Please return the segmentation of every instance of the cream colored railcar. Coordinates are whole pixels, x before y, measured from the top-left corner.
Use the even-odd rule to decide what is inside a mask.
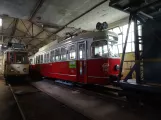
[[[19,77],[23,77],[25,78],[29,73],[29,68],[28,53],[26,51],[20,50],[14,50],[10,49],[12,50],[6,50],[3,54],[3,67],[4,73],[3,73],[5,78],[7,79],[13,77],[17,76]]]

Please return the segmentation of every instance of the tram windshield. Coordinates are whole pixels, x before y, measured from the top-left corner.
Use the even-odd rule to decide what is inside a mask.
[[[118,44],[118,37],[109,35],[108,38],[108,49],[109,57],[119,57],[119,53]]]
[[[24,64],[28,63],[28,57],[27,53],[23,52],[16,52],[15,55],[16,53],[15,57],[16,55],[15,59],[15,63],[18,64]]]
[[[92,58],[107,57],[119,57],[118,51],[117,42],[115,42],[111,40],[112,41],[108,40],[109,41],[105,40],[100,40],[98,41],[94,41],[91,45],[91,52]]]
[[[25,52],[10,52],[9,59],[10,63],[15,64],[25,64],[29,63],[28,58],[28,54]]]
[[[94,58],[103,57],[107,57],[108,50],[107,47],[107,40],[98,40],[100,41],[95,41],[91,44],[92,54],[93,59]]]

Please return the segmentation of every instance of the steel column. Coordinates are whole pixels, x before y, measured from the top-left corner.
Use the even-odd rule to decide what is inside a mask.
[[[132,20],[133,16],[132,15],[132,13],[129,18],[129,20],[127,32],[125,40],[125,44],[123,50],[121,61],[120,66],[118,78],[118,83],[121,79],[123,66],[125,55],[127,43],[129,33],[130,27]]]
[[[137,22],[138,22],[136,17],[133,18],[134,22],[134,32],[135,46],[135,59],[136,63],[135,61],[136,67],[135,71],[136,73],[136,81],[137,83],[141,83],[140,74],[140,57],[139,44],[138,31],[138,26]]]

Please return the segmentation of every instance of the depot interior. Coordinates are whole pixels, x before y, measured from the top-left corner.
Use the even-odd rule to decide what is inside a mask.
[[[118,74],[117,75],[112,82],[108,79],[113,84],[101,86],[102,91],[108,87],[111,87],[120,92],[117,93],[124,93],[123,96],[135,95],[131,99],[136,98],[136,92],[138,99],[141,95],[141,100],[137,99],[139,104],[141,103],[142,97],[146,99],[143,95],[148,96],[148,99],[152,97],[147,95],[155,95],[160,97],[161,89],[161,81],[160,77],[161,71],[161,51],[160,47],[161,43],[161,0],[0,0],[0,76],[3,76],[4,72],[4,65],[3,59],[4,53],[12,43],[24,45],[25,50],[27,50],[29,58],[36,54],[37,52],[47,48],[49,44],[55,45],[60,43],[65,40],[68,40],[77,36],[90,32],[98,31],[97,27],[98,23],[105,23],[106,30],[114,33],[118,36],[118,40],[115,44],[115,48],[113,52],[118,53],[120,61],[120,64],[116,66]],[[103,47],[97,48],[97,52],[101,54],[102,50],[107,51],[107,46]],[[102,65],[100,71],[105,69],[104,67],[108,68],[109,66]],[[33,64],[33,60],[29,60],[31,66]],[[78,91],[75,91],[70,93],[78,94]],[[116,107],[113,108],[111,113],[116,110]],[[76,58],[76,52],[72,55]],[[87,110],[84,107],[82,111]],[[21,71],[25,72],[26,68]],[[105,79],[104,75],[101,79]],[[100,76],[97,76],[97,81]],[[104,29],[99,31],[105,31]],[[69,65],[68,67],[74,67]],[[13,81],[12,77],[10,80]],[[82,68],[82,63],[80,65]],[[13,72],[11,68],[11,72]],[[82,74],[81,69],[80,72]]]
[[[60,2],[49,0],[43,3],[39,3],[39,1],[28,1],[26,0],[22,2],[18,2],[6,1],[0,5],[1,13],[0,25],[1,37],[1,45],[9,42],[16,43],[20,43],[24,44],[28,46],[29,56],[37,52],[40,48],[53,41],[57,42],[63,40],[67,37],[69,33],[74,35],[76,34],[80,34],[83,32],[91,31],[95,31],[97,22],[108,22],[108,30],[114,32],[118,34],[118,51],[121,57],[122,54],[126,36],[128,26],[128,22],[129,14],[125,12],[116,9],[109,6],[109,1],[98,0],[98,1],[85,0],[81,1],[72,1],[72,4],[66,6],[66,2],[62,1]],[[130,29],[126,50],[125,60],[123,68],[123,77],[127,74],[134,64],[135,55],[134,54],[135,49],[134,42],[134,23],[132,22]],[[140,24],[138,27],[140,37],[142,33],[141,31],[142,27]],[[41,5],[35,11],[35,7],[38,3],[43,5]],[[135,73],[133,73],[131,78],[135,78]],[[140,50],[142,50],[142,46],[140,44]],[[2,74],[2,65],[0,68]],[[7,7],[8,5],[12,5],[8,8]],[[81,4],[81,6],[78,5]]]
[[[34,55],[39,49],[52,42],[57,43],[70,37],[91,31],[96,31],[96,24],[99,22],[103,23],[104,22],[108,22],[108,30],[114,32],[118,35],[118,42],[117,44],[118,48],[118,52],[123,62],[123,67],[122,71],[123,77],[120,79],[125,79],[129,72],[133,71],[128,78],[132,79],[136,79],[136,72],[133,67],[137,63],[144,63],[144,78],[151,79],[147,74],[151,74],[155,78],[154,83],[161,83],[155,81],[160,81],[158,77],[160,69],[155,66],[160,66],[161,64],[158,59],[160,59],[159,52],[159,42],[155,39],[160,39],[159,34],[159,28],[156,26],[159,25],[160,11],[160,3],[156,0],[143,0],[139,2],[139,0],[134,1],[132,0],[94,0],[96,1],[88,0],[80,0],[82,1],[74,0],[70,0],[70,2],[66,0],[49,0],[45,1],[41,0],[25,0],[21,1],[1,0],[0,9],[0,38],[1,46],[7,46],[8,42],[24,44],[26,47],[27,45],[28,56]],[[138,50],[135,50],[136,46],[135,45],[137,37],[142,37],[143,31],[143,25],[144,27],[144,39],[139,41]],[[135,16],[132,18],[136,18],[137,18],[137,22],[133,19],[130,25],[129,31],[127,37],[127,33],[129,25],[130,16]],[[136,60],[136,56],[141,54],[142,52],[144,56]],[[2,64],[0,64],[0,71],[2,75],[3,73]],[[134,28],[137,23],[137,35]],[[145,68],[151,69],[153,71],[146,71]],[[3,54],[3,50],[1,50],[1,57]],[[143,73],[140,69],[139,74]],[[150,80],[150,83],[153,83],[153,80]],[[148,23],[153,26],[148,26]],[[153,23],[155,19],[157,22]],[[126,47],[125,52],[124,49],[125,45]],[[2,56],[0,60],[2,62]],[[138,65],[142,67],[141,64]],[[155,53],[155,55],[151,55]]]

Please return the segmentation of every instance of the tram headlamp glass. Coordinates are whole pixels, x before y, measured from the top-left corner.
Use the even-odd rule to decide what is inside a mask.
[[[25,68],[22,70],[25,72],[27,72],[27,69]]]
[[[10,69],[11,72],[14,72],[14,69]]]
[[[115,65],[115,69],[117,72],[120,68],[120,65]]]

